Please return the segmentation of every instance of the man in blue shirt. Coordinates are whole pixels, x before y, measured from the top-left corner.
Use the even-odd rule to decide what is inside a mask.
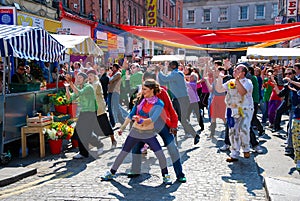
[[[199,133],[198,135],[192,126],[188,121],[188,113],[187,113],[190,103],[186,86],[184,75],[181,71],[178,70],[178,62],[176,61],[172,61],[169,65],[169,69],[172,70],[170,74],[166,75],[164,75],[161,71],[160,73],[160,69],[156,69],[157,71],[158,78],[161,85],[163,85],[167,84],[171,93],[173,98],[172,101],[174,108],[177,112],[178,118],[182,125],[184,129],[185,133],[191,134],[194,138],[194,145],[195,145],[199,142],[200,138]]]

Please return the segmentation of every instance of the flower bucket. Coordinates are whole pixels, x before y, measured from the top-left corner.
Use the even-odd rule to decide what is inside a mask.
[[[62,139],[53,140],[49,139],[48,142],[49,142],[50,150],[51,154],[60,154],[62,149]]]
[[[73,104],[69,104],[67,110],[68,110],[68,114],[69,114],[71,118],[75,118],[77,113],[77,103],[71,103]]]
[[[68,112],[68,106],[66,105],[58,105],[60,106],[55,106],[56,113],[57,112],[63,114],[67,114]]]
[[[78,146],[78,140],[74,139],[71,140],[72,144],[72,148],[77,148]]]

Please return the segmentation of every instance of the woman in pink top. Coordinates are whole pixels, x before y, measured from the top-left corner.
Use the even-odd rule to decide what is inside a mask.
[[[188,116],[189,118],[193,110],[193,112],[194,112],[198,121],[198,122],[202,132],[204,129],[203,119],[200,113],[199,104],[200,103],[200,99],[197,92],[197,84],[198,76],[196,73],[192,72],[187,83],[187,88],[190,101],[190,104],[188,108]]]

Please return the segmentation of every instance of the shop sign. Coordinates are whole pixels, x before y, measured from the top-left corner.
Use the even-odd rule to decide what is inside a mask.
[[[108,37],[106,32],[97,31],[96,34],[96,39],[105,40],[109,39],[108,38]]]
[[[29,26],[38,27],[44,29],[44,19],[39,18],[29,15],[18,13],[17,16],[17,24],[23,26]]]
[[[298,4],[297,0],[287,0],[287,15],[288,17],[293,16],[297,16],[297,4]]]
[[[96,39],[96,44],[104,51],[108,51],[108,42],[109,41],[105,40]]]
[[[108,50],[116,50],[117,48],[118,41],[117,40],[117,35],[113,34],[109,32],[108,34],[107,32],[108,40]]]
[[[157,22],[157,0],[147,0],[147,3],[146,8],[147,12],[146,19],[147,19],[146,24],[148,26],[156,26]]]
[[[125,48],[124,37],[120,36],[117,36],[117,48],[119,53],[125,53]]]
[[[13,25],[17,24],[16,23],[16,11],[15,7],[0,7],[0,24]]]

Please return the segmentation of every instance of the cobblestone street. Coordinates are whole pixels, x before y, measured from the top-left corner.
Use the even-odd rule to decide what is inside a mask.
[[[177,182],[170,158],[165,147],[164,151],[168,159],[169,171],[173,180],[173,184],[168,186],[163,184],[158,161],[152,151],[148,151],[148,153],[143,159],[142,175],[136,178],[127,178],[126,173],[130,171],[131,160],[130,155],[126,158],[117,173],[117,178],[110,182],[102,182],[99,177],[109,169],[120,150],[125,137],[128,132],[126,132],[121,136],[117,136],[118,144],[117,148],[113,150],[110,149],[110,143],[109,139],[105,139],[106,146],[103,148],[106,150],[102,155],[95,159],[91,157],[81,160],[76,160],[72,159],[76,152],[74,149],[68,149],[62,154],[57,156],[48,154],[44,159],[40,160],[36,154],[34,163],[28,159],[20,159],[16,165],[21,165],[37,168],[38,173],[15,183],[1,188],[0,195],[0,200],[150,200],[262,200],[266,200],[266,196],[259,168],[254,159],[257,154],[252,154],[249,159],[241,158],[238,162],[229,164],[225,160],[230,152],[220,152],[218,148],[223,144],[223,125],[219,121],[215,139],[207,139],[207,128],[201,135],[201,140],[199,144],[194,147],[192,138],[185,139],[182,128],[179,129],[178,137],[178,141],[183,164],[184,173],[186,173],[187,183],[181,183]],[[196,130],[199,129],[194,118],[192,118],[192,122]],[[208,128],[208,122],[204,125]],[[161,141],[160,137],[157,138]]]

